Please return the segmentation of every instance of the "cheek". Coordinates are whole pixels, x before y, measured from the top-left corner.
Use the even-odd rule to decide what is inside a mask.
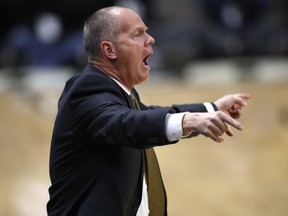
[[[139,58],[140,60],[139,54],[132,49],[132,50],[129,51],[131,52],[126,52],[125,55],[126,62],[131,66],[134,65],[134,66],[139,64]]]

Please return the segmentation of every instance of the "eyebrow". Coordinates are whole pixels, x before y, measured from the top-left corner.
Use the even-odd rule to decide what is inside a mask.
[[[137,28],[133,31],[135,32],[136,31],[140,31],[147,32],[148,31],[148,27],[144,26],[145,27],[135,27]]]

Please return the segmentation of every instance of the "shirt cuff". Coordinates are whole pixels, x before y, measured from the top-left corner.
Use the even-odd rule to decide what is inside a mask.
[[[206,102],[202,104],[205,106],[205,107],[207,111],[208,112],[212,112],[216,111],[216,110],[213,105],[213,104],[209,102]]]
[[[185,114],[185,112],[181,112],[183,113],[175,113],[171,114],[169,112],[166,117],[166,124],[165,126],[166,134],[168,141],[172,142],[178,140],[180,140],[182,137],[183,132],[182,125],[182,120]]]

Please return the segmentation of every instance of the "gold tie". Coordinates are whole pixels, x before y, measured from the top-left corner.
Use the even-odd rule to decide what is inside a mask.
[[[155,152],[153,148],[149,148],[144,150],[145,176],[147,180],[148,192],[149,211],[149,216],[165,216],[167,215],[166,210],[166,194],[162,178],[160,169],[157,158]],[[134,108],[137,110],[141,110],[139,103],[135,96],[131,93],[131,97],[133,104]]]

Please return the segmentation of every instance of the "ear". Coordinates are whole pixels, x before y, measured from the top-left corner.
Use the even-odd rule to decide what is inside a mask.
[[[103,41],[100,43],[100,47],[102,52],[107,58],[112,59],[116,59],[116,54],[114,44],[113,46],[112,42],[108,41]]]

